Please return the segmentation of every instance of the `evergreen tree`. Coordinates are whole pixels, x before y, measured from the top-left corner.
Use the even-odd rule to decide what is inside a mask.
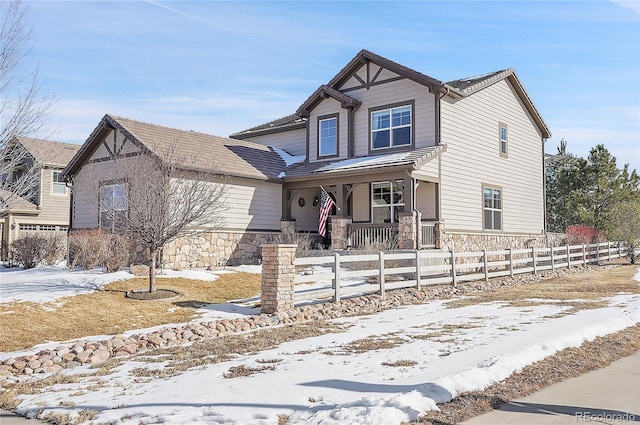
[[[590,226],[598,230],[605,231],[611,230],[611,224],[616,214],[615,206],[628,201],[640,200],[640,178],[635,170],[630,171],[627,163],[622,169],[618,169],[615,157],[601,144],[591,149],[587,160],[574,156],[566,151],[566,141],[562,139],[557,155],[547,159],[546,176],[547,230],[554,232],[564,232],[567,226],[581,224]]]

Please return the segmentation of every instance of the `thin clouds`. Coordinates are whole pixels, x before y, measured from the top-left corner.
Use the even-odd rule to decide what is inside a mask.
[[[611,0],[614,4],[633,11],[640,15],[640,1],[636,0]]]

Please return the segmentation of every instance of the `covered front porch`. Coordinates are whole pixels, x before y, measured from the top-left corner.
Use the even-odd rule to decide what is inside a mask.
[[[322,240],[322,244],[333,249],[363,249],[372,247],[386,249],[417,249],[438,247],[438,234],[440,218],[439,199],[439,182],[420,178],[407,172],[390,172],[370,175],[354,175],[341,178],[339,182],[334,179],[325,179],[284,184],[283,193],[283,222],[289,223],[298,232],[317,233],[322,189],[326,191],[336,203],[330,214],[327,234]]]

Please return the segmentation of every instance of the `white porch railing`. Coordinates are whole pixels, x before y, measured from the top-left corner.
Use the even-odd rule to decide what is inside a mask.
[[[398,227],[397,223],[353,223],[348,225],[348,240],[350,241],[349,246],[355,248],[363,248],[370,244],[380,244],[393,243],[397,241],[398,231]]]
[[[436,234],[435,230],[436,224],[435,222],[421,222],[421,248],[436,248]]]

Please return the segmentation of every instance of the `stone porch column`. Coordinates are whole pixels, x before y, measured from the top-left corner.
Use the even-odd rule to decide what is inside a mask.
[[[352,218],[341,216],[331,216],[331,235],[332,249],[336,249],[340,250],[348,248],[348,225],[352,223]]]
[[[295,226],[296,222],[296,220],[291,218],[283,218],[280,223],[280,227],[282,235],[290,235],[295,234],[296,230]]]
[[[261,291],[261,312],[269,314],[293,308],[294,304],[294,287],[295,267],[294,262],[297,245],[293,244],[262,244],[262,268]]]
[[[398,214],[398,245],[399,249],[417,249],[419,246],[419,241],[417,237],[417,232],[419,224],[416,213],[412,211],[408,212],[403,212]]]

